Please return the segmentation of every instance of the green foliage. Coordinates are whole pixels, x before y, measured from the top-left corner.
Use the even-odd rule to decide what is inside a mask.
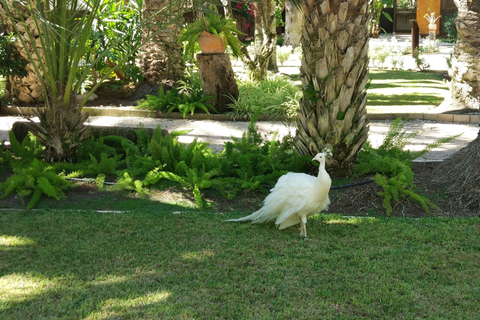
[[[459,12],[453,12],[453,13],[444,17],[441,21],[442,26],[444,34],[445,34],[445,38],[441,38],[442,42],[452,43],[456,43],[457,37],[457,30],[455,22],[456,17],[458,13]]]
[[[414,51],[414,57],[416,66],[419,70],[423,71],[429,68],[430,66],[428,62],[423,58],[420,57],[420,49],[418,48],[417,47]]]
[[[99,174],[113,174],[116,169],[119,165],[119,161],[118,161],[121,156],[122,155],[116,155],[112,157],[108,157],[107,153],[102,153],[99,162],[96,157],[92,155],[90,155],[91,162],[88,166],[88,171],[98,175]]]
[[[195,140],[187,146],[177,139],[189,131],[174,131],[164,137],[162,129],[158,127],[150,137],[144,130],[137,130],[137,144],[120,136],[107,136],[96,139],[92,138],[84,143],[76,155],[77,163],[59,162],[49,166],[35,158],[41,155],[41,149],[33,136],[25,139],[21,146],[12,136],[12,150],[15,150],[15,157],[6,152],[0,154],[0,160],[14,168],[14,174],[2,186],[3,198],[15,192],[22,197],[33,195],[28,207],[33,206],[43,194],[57,198],[62,198],[65,178],[89,178],[102,189],[107,176],[111,179],[117,176],[117,182],[114,188],[128,190],[144,195],[148,192],[148,188],[160,187],[161,180],[168,180],[191,190],[199,209],[205,208],[205,202],[202,195],[202,189],[214,188],[230,199],[242,189],[265,191],[265,187],[269,188],[280,176],[288,171],[305,171],[309,158],[300,156],[293,148],[292,137],[287,137],[278,142],[275,137],[268,142],[257,132],[256,125],[260,110],[254,115],[247,131],[243,136],[225,144],[225,151],[214,154],[207,144]]]
[[[302,91],[300,87],[294,84],[288,77],[276,74],[261,81],[257,81],[251,78],[246,77],[237,79],[239,94],[239,98],[233,101],[229,106],[232,110],[231,114],[233,118],[244,117],[250,120],[253,115],[258,109],[262,109],[262,114],[269,115],[285,115],[288,119],[296,115],[299,109],[299,101],[302,95]]]
[[[13,76],[23,77],[27,76],[26,66],[29,62],[22,57],[14,45],[15,37],[13,33],[7,35],[0,33],[0,76],[4,77]]]
[[[109,0],[103,2],[101,6],[97,9],[97,22],[93,27],[90,34],[89,49],[85,56],[85,65],[93,63],[94,67],[93,77],[95,82],[104,76],[111,78],[121,75],[124,82],[140,82],[144,79],[141,70],[135,63],[135,59],[138,54],[142,39],[141,23],[140,23],[143,1],[135,1],[135,3],[123,0]],[[96,57],[98,52],[106,52],[105,59],[98,60]],[[115,69],[115,73],[111,71],[113,66]]]
[[[9,139],[12,151],[16,158],[20,162],[30,162],[36,158],[41,158],[44,148],[38,141],[36,137],[30,132],[27,135],[24,139],[21,144],[20,144],[12,130],[8,132],[9,136]]]
[[[53,170],[53,167],[37,159],[33,159],[30,163],[22,163],[18,162],[13,168],[13,174],[4,182],[0,184],[0,190],[3,194],[0,194],[0,199],[3,199],[15,192],[22,201],[27,196],[32,196],[26,208],[33,208],[43,194],[58,200],[65,198],[63,191],[71,186],[71,184]]]
[[[222,155],[223,160],[221,166],[222,177],[229,178],[226,180],[231,185],[233,185],[231,178],[236,178],[241,188],[254,190],[255,189],[263,190],[264,184],[272,184],[282,175],[289,171],[304,171],[309,160],[305,157],[300,156],[297,152],[293,150],[293,141],[292,137],[288,136],[281,141],[276,140],[275,137],[269,141],[265,141],[256,129],[255,124],[261,111],[257,111],[252,118],[247,132],[243,134],[242,138],[232,138],[233,142],[226,142],[224,151]]]
[[[193,115],[195,111],[202,111],[208,114],[212,111],[218,113],[214,106],[206,102],[214,96],[204,94],[200,78],[198,73],[192,73],[186,81],[181,80],[177,81],[176,85],[170,90],[166,90],[162,87],[159,88],[157,96],[153,95],[147,95],[145,99],[139,101],[137,108],[146,108],[152,111],[159,111],[166,112],[167,116],[173,111],[179,111],[182,115],[185,118],[188,113]]]
[[[290,46],[277,46],[276,51],[276,55],[277,59],[281,66],[283,66],[284,62],[288,60],[290,57],[292,53],[292,47]]]
[[[418,133],[406,133],[403,128],[407,120],[396,119],[392,124],[382,144],[379,148],[375,149],[367,142],[359,154],[355,166],[355,174],[359,175],[375,173],[374,181],[384,190],[378,193],[383,199],[383,206],[386,210],[386,214],[390,215],[392,211],[392,201],[397,202],[403,198],[408,197],[420,203],[426,212],[430,214],[430,208],[437,208],[427,197],[419,195],[415,192],[412,167],[412,160],[416,159],[440,144],[448,142],[456,137],[450,137],[439,140],[429,145],[419,152],[412,152],[403,149],[411,138],[415,137]]]
[[[193,57],[196,51],[196,47],[199,37],[203,31],[208,32],[220,37],[223,41],[226,47],[230,47],[235,57],[243,55],[241,49],[243,45],[236,35],[241,35],[242,33],[236,28],[236,20],[229,18],[223,17],[216,12],[210,6],[210,10],[206,12],[194,22],[188,24],[179,40],[179,43],[184,43],[185,49],[185,56],[187,60],[194,61]]]

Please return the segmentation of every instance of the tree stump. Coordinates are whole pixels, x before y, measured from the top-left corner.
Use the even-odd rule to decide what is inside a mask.
[[[212,95],[216,97],[206,101],[214,106],[219,113],[225,113],[227,109],[227,104],[232,102],[231,98],[238,99],[239,93],[230,60],[229,55],[224,53],[216,54],[196,54],[199,69],[199,73],[202,81],[202,85],[206,95]]]

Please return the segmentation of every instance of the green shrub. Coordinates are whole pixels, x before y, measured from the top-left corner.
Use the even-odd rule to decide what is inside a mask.
[[[455,12],[445,17],[441,20],[443,31],[445,35],[445,38],[441,39],[443,43],[444,42],[451,43],[456,43],[457,37],[457,30],[455,22],[458,12]]]
[[[391,201],[397,202],[406,197],[409,197],[419,202],[427,213],[430,213],[430,208],[437,208],[428,198],[415,193],[412,166],[412,160],[416,159],[437,146],[442,143],[447,143],[457,136],[441,139],[429,145],[422,150],[417,152],[412,152],[403,149],[412,137],[413,138],[419,133],[406,133],[403,128],[407,120],[396,119],[392,124],[381,146],[376,149],[372,147],[370,143],[366,142],[358,156],[355,166],[355,175],[372,174],[376,174],[374,180],[383,190],[379,194],[383,199],[383,206],[386,210],[386,214],[390,215],[392,211]]]
[[[229,105],[232,110],[231,114],[234,119],[241,117],[251,119],[254,113],[260,108],[263,115],[282,115],[290,119],[296,115],[299,109],[299,101],[302,95],[301,88],[293,83],[288,77],[276,74],[277,75],[269,76],[264,80],[259,82],[246,77],[237,79],[239,94],[239,98],[235,100]]]
[[[181,113],[184,119],[188,113],[193,114],[197,111],[202,111],[208,114],[212,112],[218,113],[214,106],[206,102],[214,96],[204,94],[201,82],[198,73],[192,73],[187,81],[179,80],[171,90],[166,90],[162,87],[159,88],[157,95],[147,95],[145,99],[139,101],[137,109],[138,108],[150,109],[152,111],[159,111],[166,112],[167,117],[172,111],[177,111]]]

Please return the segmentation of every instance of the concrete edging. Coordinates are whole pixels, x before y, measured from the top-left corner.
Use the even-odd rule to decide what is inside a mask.
[[[457,114],[412,113],[371,113],[366,115],[369,120],[390,120],[399,118],[406,119],[410,119],[438,121],[457,123],[480,124],[479,115]],[[84,107],[83,110],[91,116],[131,117],[147,117],[160,118],[183,119],[182,113],[172,112],[166,118],[166,114],[161,112],[152,112],[149,110],[136,109],[135,107],[120,107],[116,108],[102,107]],[[6,107],[2,106],[0,109],[0,115],[19,116],[29,116],[34,115],[32,111],[38,107]],[[187,115],[186,120],[205,120],[230,121],[234,120],[231,115],[221,114],[210,114],[199,113],[191,115]],[[285,120],[285,116],[260,116],[259,121],[281,121]],[[250,119],[242,118],[236,118],[235,121],[247,121]]]

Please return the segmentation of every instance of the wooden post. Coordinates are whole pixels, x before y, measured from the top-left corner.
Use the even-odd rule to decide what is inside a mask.
[[[239,93],[230,60],[229,55],[224,53],[210,54],[205,54],[201,53],[196,56],[198,64],[200,77],[202,81],[202,85],[206,95],[213,95],[216,97],[206,101],[215,107],[219,113],[225,113],[227,109],[227,104],[232,102],[231,97],[238,100]]]

